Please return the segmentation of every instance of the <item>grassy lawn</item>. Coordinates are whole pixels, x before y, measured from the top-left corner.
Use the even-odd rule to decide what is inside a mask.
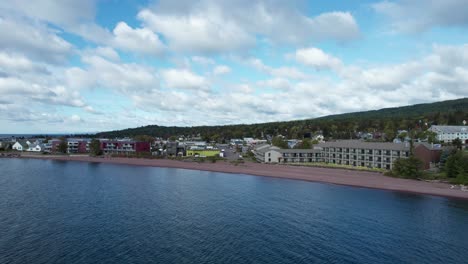
[[[325,168],[331,168],[344,169],[361,171],[378,172],[383,173],[387,171],[385,169],[373,168],[371,168],[358,166],[344,165],[340,164],[326,163],[319,162],[315,162],[313,163],[285,163],[285,165],[294,166],[316,167]]]

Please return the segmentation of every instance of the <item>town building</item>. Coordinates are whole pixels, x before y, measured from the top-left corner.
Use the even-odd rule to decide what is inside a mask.
[[[410,147],[408,143],[399,144],[382,142],[369,142],[358,140],[342,140],[338,141],[325,142],[315,145],[313,149],[282,149],[269,145],[263,145],[258,147],[253,150],[254,155],[257,161],[264,163],[300,163],[321,162],[353,166],[358,166],[374,168],[392,169],[394,161],[399,158],[407,158],[410,154]]]
[[[272,150],[280,150],[280,148],[275,146],[272,146],[268,144],[262,144],[264,145],[259,145],[255,147],[252,151],[256,160],[259,162],[264,163],[274,163],[278,162],[278,157],[271,157],[272,154],[271,153],[269,158],[267,153]],[[273,153],[273,155],[276,155],[276,153]]]
[[[130,154],[141,153],[145,152],[150,153],[150,143],[148,142],[143,142],[127,140],[126,141],[116,140],[102,140],[100,141],[101,145],[101,150],[106,154]]]
[[[322,161],[327,163],[365,167],[374,168],[380,168],[390,170],[393,168],[393,164],[396,159],[409,157],[410,153],[410,144],[406,143],[396,144],[397,143],[379,142],[369,142],[358,140],[339,140],[341,141],[325,142],[316,145],[317,148],[321,148],[322,157]]]
[[[33,152],[41,152],[45,150],[45,148],[43,144],[36,144],[32,143],[34,144],[29,145],[26,151]]]
[[[439,164],[441,155],[443,150],[441,145],[439,144],[419,143],[415,146],[414,151],[414,155],[420,159],[423,163],[423,169],[427,170],[428,169],[433,169]]]
[[[20,141],[16,141],[13,145],[12,148],[13,150],[22,151],[26,151],[29,147],[29,143],[28,145],[27,141],[23,140],[18,140]]]
[[[464,144],[468,144],[468,126],[452,126],[436,125],[432,125],[429,129],[429,131],[431,131],[437,134],[437,140],[441,142],[442,143],[451,143],[454,139],[459,138],[463,143]]]
[[[303,163],[320,162],[322,161],[321,154],[321,150],[317,149],[269,149],[265,154],[265,163]]]
[[[67,138],[68,151],[66,152],[71,153],[87,153],[90,151],[89,146],[91,139],[77,139],[69,138],[68,140]]]

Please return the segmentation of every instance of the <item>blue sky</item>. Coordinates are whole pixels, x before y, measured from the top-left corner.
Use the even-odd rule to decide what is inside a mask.
[[[460,98],[468,94],[468,0],[430,0],[356,1],[205,0],[201,1],[177,0],[144,1],[116,0],[40,0],[34,1],[19,0],[0,4],[0,133],[71,133],[104,131],[152,124],[181,126],[252,123],[309,118],[333,114]]]

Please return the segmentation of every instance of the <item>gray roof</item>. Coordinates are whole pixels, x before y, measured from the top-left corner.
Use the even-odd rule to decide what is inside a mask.
[[[369,149],[392,150],[399,150],[403,151],[405,150],[409,150],[410,148],[409,144],[403,143],[378,142],[369,142],[358,140],[341,140],[339,141],[324,142],[316,145],[318,147],[323,147],[346,148],[350,148]]]
[[[18,140],[17,143],[18,143],[24,148],[28,148],[29,146],[26,142],[28,141],[26,140]]]
[[[259,146],[254,149],[255,152],[260,153],[265,153],[271,150],[279,150],[280,148],[266,144]]]
[[[280,150],[275,150],[281,153],[319,153],[322,151],[318,149],[278,149]]]
[[[445,133],[468,133],[468,126],[450,126],[436,125],[432,125],[430,128],[430,130],[434,132]]]
[[[419,142],[421,143],[417,143],[416,142],[415,147],[420,146],[420,145],[425,147],[430,150],[442,150],[442,148],[441,144],[432,144],[425,142]]]

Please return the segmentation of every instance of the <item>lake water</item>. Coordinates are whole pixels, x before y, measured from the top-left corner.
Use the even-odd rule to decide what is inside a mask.
[[[0,159],[0,263],[399,263],[468,263],[468,202],[436,197],[253,176],[174,169],[38,160]]]

